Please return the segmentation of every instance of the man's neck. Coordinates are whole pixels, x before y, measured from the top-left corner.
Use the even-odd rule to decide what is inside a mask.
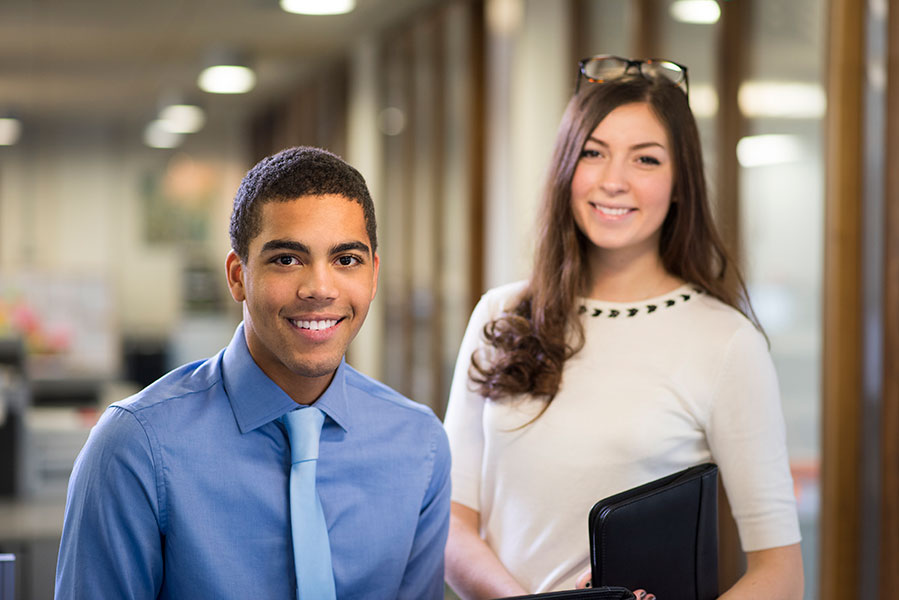
[[[324,393],[330,385],[337,371],[322,377],[313,378],[298,376],[294,376],[292,379],[300,380],[291,382],[286,386],[276,380],[276,383],[297,403],[303,405],[310,405],[317,401]]]

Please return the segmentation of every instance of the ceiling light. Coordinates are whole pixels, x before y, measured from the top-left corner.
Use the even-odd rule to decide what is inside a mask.
[[[523,0],[488,0],[485,10],[488,29],[497,35],[506,36],[510,35],[521,28],[524,18],[524,10]]]
[[[776,134],[743,137],[737,144],[737,156],[741,167],[753,167],[787,163],[800,160],[803,155],[802,145],[798,137],[794,135]]]
[[[230,94],[237,94],[249,92],[255,85],[255,74],[249,67],[237,64],[218,64],[207,68],[202,71],[198,79],[198,84],[200,88],[209,93]]]
[[[389,136],[395,136],[400,134],[404,130],[406,121],[405,113],[400,109],[396,107],[389,107],[382,110],[377,117],[377,125],[381,132]]]
[[[343,14],[351,12],[355,7],[355,0],[280,0],[280,5],[283,10],[287,12],[296,14],[319,15],[328,15]]]
[[[167,129],[165,123],[161,120],[154,120],[145,128],[143,139],[145,144],[150,147],[157,148],[173,148],[179,146],[183,140],[183,134],[174,132]]]
[[[0,118],[0,146],[10,146],[15,144],[21,136],[21,121],[15,118],[9,117]]]
[[[806,119],[818,119],[824,116],[826,109],[826,96],[822,87],[818,84],[795,82],[750,81],[741,85],[738,94],[738,103],[741,111],[746,117],[755,118],[764,117]]]
[[[202,108],[198,106],[186,104],[173,104],[167,106],[160,111],[159,118],[161,124],[165,129],[174,133],[179,133],[183,134],[194,133],[200,130],[205,123],[205,114]]]
[[[714,0],[677,0],[670,5],[669,10],[672,18],[679,22],[695,24],[713,24],[718,22],[721,12],[718,3]]]

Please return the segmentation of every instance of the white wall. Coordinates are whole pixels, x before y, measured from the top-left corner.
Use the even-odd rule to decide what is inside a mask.
[[[16,146],[0,148],[0,280],[9,285],[24,274],[36,274],[45,279],[93,279],[102,281],[108,290],[111,310],[111,326],[113,335],[168,335],[182,319],[182,274],[185,250],[176,244],[147,244],[143,234],[142,179],[149,174],[159,176],[175,152],[183,152],[213,168],[218,179],[216,197],[209,221],[210,237],[202,253],[218,257],[224,286],[224,257],[229,247],[227,227],[232,197],[246,168],[240,122],[224,120],[191,138],[177,151],[151,149],[140,145],[140,133],[85,126],[26,124],[22,141]]]
[[[350,66],[347,137],[347,161],[358,169],[365,179],[374,200],[376,216],[382,216],[382,189],[380,177],[382,170],[380,146],[380,133],[375,125],[381,107],[378,95],[377,66],[377,37],[373,35],[359,40],[351,53]],[[381,376],[383,367],[383,355],[381,348],[384,332],[384,293],[378,293],[372,303],[366,322],[349,349],[350,359],[354,367],[362,372],[375,377]],[[384,229],[379,226],[379,234]]]
[[[528,276],[532,262],[535,224],[538,202],[542,192],[546,170],[553,148],[558,126],[573,84],[576,66],[572,65],[568,52],[571,24],[569,3],[538,0],[491,0],[487,3],[488,17],[487,68],[487,141],[485,251],[485,278],[487,288]],[[496,15],[509,15],[506,20]]]

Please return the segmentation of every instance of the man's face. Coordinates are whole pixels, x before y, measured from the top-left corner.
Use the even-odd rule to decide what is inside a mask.
[[[371,249],[361,205],[341,195],[313,195],[285,202],[267,202],[261,206],[261,231],[251,240],[246,265],[232,251],[227,257],[227,271],[230,290],[235,300],[244,303],[243,313],[246,338],[251,355],[262,370],[295,400],[302,403],[311,403],[323,392],[364,320],[376,292],[379,258]]]

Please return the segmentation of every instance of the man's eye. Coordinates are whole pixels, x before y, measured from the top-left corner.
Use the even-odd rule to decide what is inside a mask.
[[[342,266],[352,266],[360,262],[358,258],[354,256],[346,255],[347,256],[342,256],[338,258],[338,263]]]
[[[275,258],[275,262],[280,265],[286,266],[290,266],[298,263],[294,257],[287,255],[282,255],[284,256],[279,256]]]

